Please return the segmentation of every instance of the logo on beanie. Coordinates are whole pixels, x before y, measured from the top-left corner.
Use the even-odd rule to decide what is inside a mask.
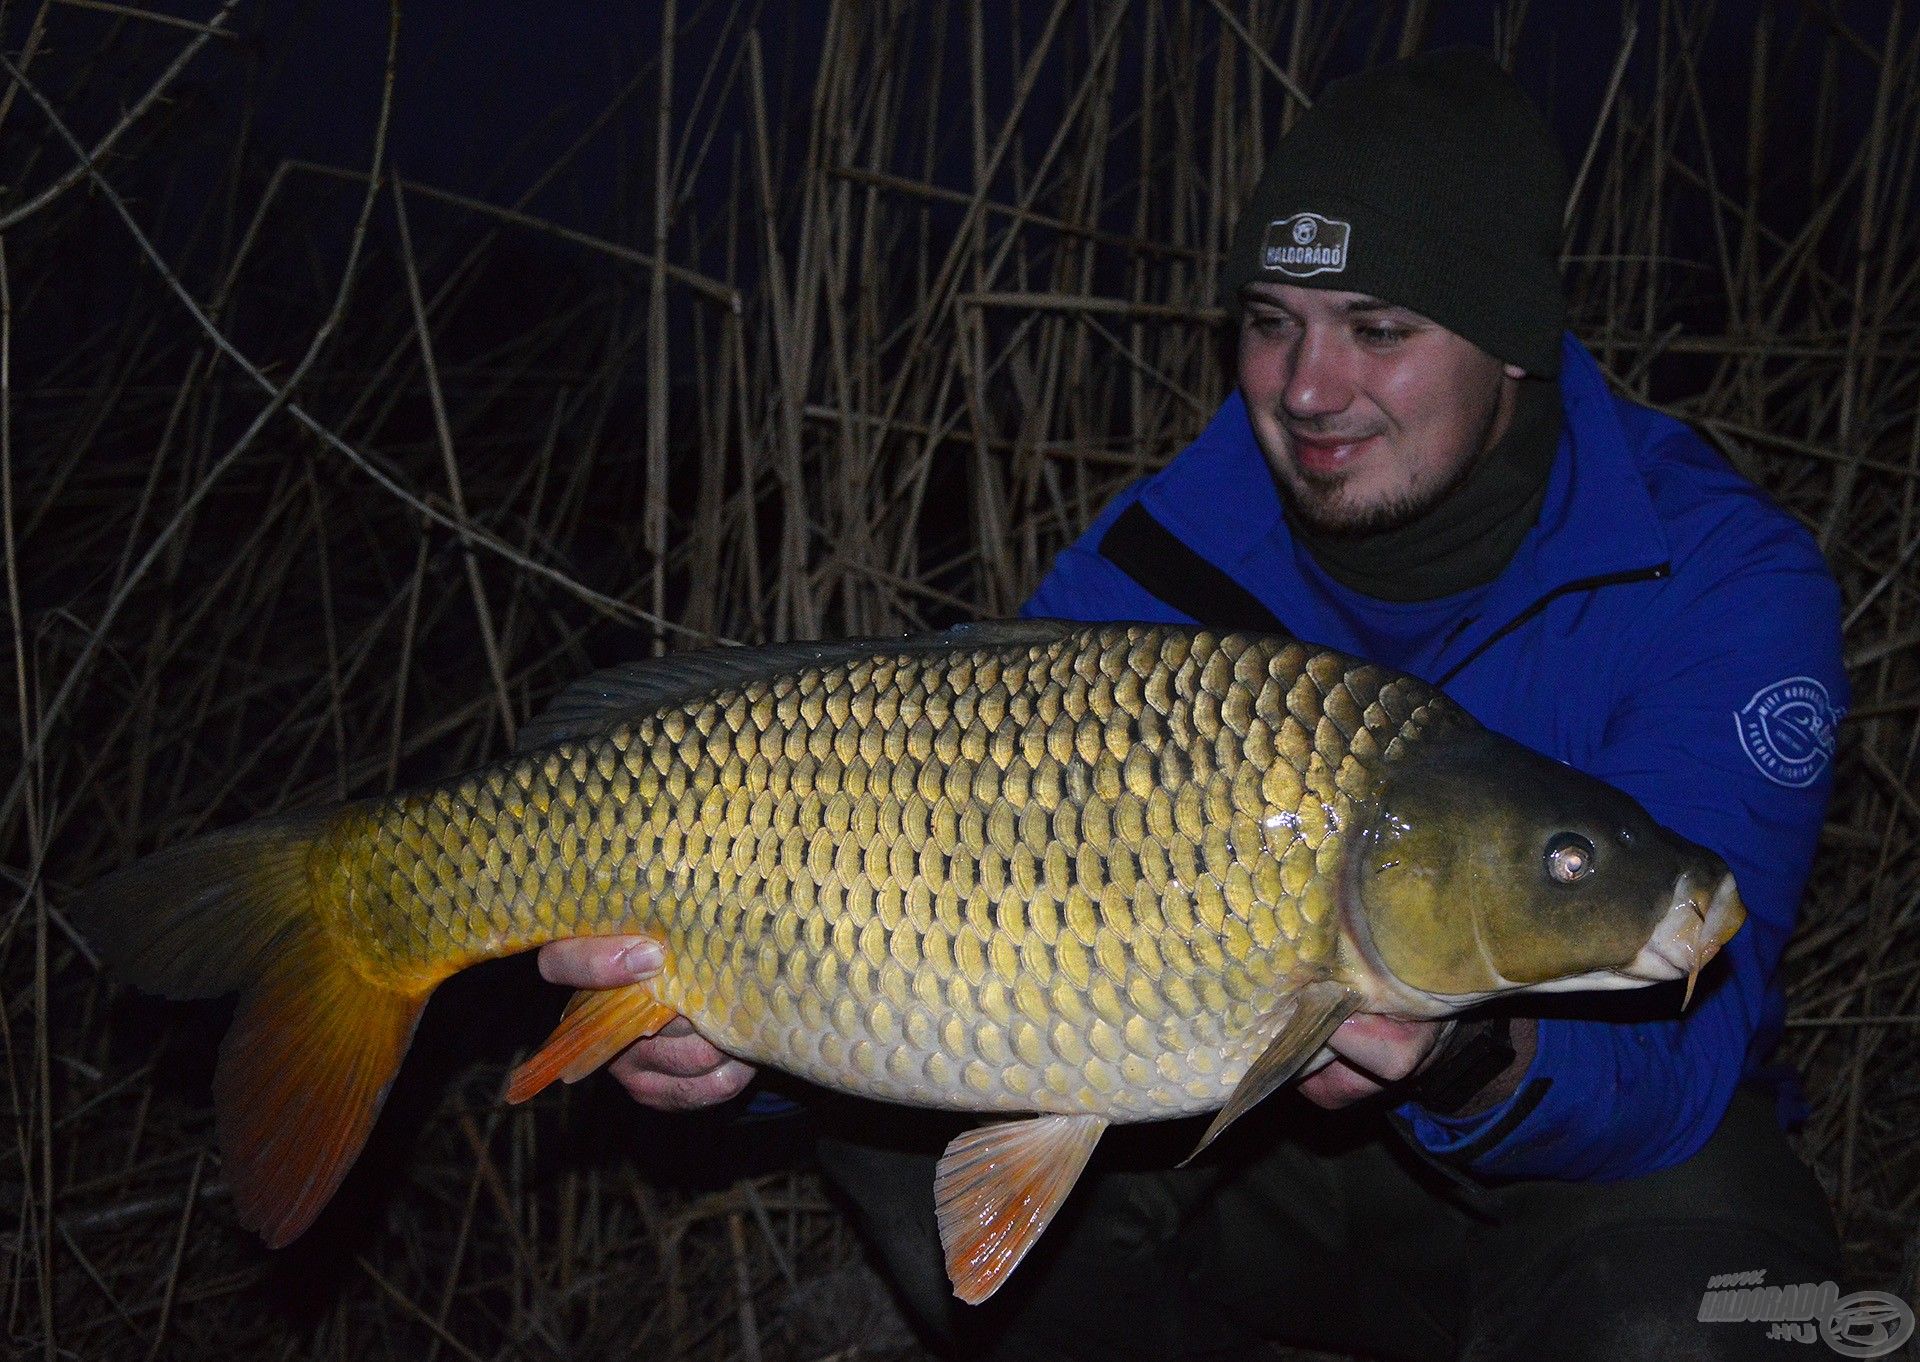
[[[1264,237],[1261,254],[1261,267],[1296,278],[1343,271],[1347,264],[1350,224],[1304,211],[1285,219],[1270,221]]]

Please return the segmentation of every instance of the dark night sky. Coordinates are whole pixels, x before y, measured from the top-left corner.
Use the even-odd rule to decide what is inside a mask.
[[[573,0],[417,0],[404,6],[388,164],[412,180],[503,204],[513,203],[629,84],[638,88],[565,173],[528,206],[540,218],[644,247],[650,234],[660,5]],[[190,286],[205,295],[223,267],[223,243],[207,234],[190,240],[245,134],[249,154],[239,211],[248,211],[272,166],[289,157],[362,170],[369,164],[387,35],[387,7],[316,0],[245,0],[235,14],[244,42],[213,44],[176,88],[175,123],[160,133],[165,154],[121,158],[110,171]],[[1793,113],[1814,91],[1832,13],[1874,44],[1886,28],[1885,0],[1719,0],[1700,75],[1716,140],[1714,157],[1722,183],[1741,184],[1749,74],[1756,16],[1771,15],[1776,111],[1770,122],[1763,216],[1790,233],[1807,215],[1804,134],[1811,121]],[[54,8],[51,46],[33,70],[83,140],[96,138],[178,49],[182,34],[83,9]],[[1621,43],[1622,11],[1618,4],[1529,4],[1517,71],[1556,127],[1570,164],[1578,164]],[[801,131],[826,28],[824,3],[764,3],[754,20],[765,45],[771,117]],[[141,266],[114,225],[105,224],[98,264],[69,302],[72,316],[36,332],[51,356],[110,320]],[[683,126],[713,52],[738,53],[735,0],[681,0],[674,89],[676,128]],[[1003,0],[988,7],[990,127],[1005,113],[1015,62],[1009,27],[1037,34],[1051,6],[1040,0]],[[952,188],[971,188],[971,123],[963,82],[948,76],[940,106],[915,113],[931,120],[942,152],[934,177]],[[1354,0],[1328,71],[1310,77],[1310,87],[1367,64],[1374,35],[1397,36],[1404,5]],[[731,190],[727,150],[744,121],[737,89],[703,176],[681,208],[678,226],[714,224]],[[310,184],[304,199],[318,279],[344,250],[358,194]],[[10,182],[36,187],[57,171],[63,152],[23,168],[16,159],[47,140],[37,109],[19,108],[0,152]],[[1498,3],[1434,4],[1427,44],[1494,42]],[[1652,79],[1660,0],[1636,0],[1641,29],[1627,91]],[[1066,94],[1041,88],[1022,122],[1022,134],[1041,147],[1057,128]],[[1874,93],[1863,62],[1854,60],[1844,117],[1863,125]],[[668,248],[673,259],[717,273],[716,244],[699,245],[682,229]],[[475,228],[422,206],[415,226],[429,245]],[[1127,11],[1118,89],[1136,88],[1138,10]],[[198,20],[214,12],[213,0],[155,0],[155,7]],[[6,41],[16,53],[33,6],[6,11]],[[950,50],[965,53],[966,7],[950,6]],[[1218,37],[1221,27],[1206,0],[1191,0],[1202,37]],[[1676,246],[1708,248],[1705,224],[1681,222]],[[1061,37],[1085,50],[1087,19],[1076,13]]]
[[[661,6],[556,0],[538,4],[437,1],[405,5],[390,158],[406,174],[461,192],[510,197],[657,55]],[[257,132],[263,151],[345,165],[366,163],[386,41],[385,6],[269,0],[242,10],[241,26],[258,36]],[[1578,3],[1530,5],[1518,67],[1522,80],[1550,112],[1570,159],[1577,159],[1598,106],[1623,32],[1619,5]],[[650,89],[604,132],[578,177],[547,209],[603,219],[615,158],[650,160],[653,101]],[[797,102],[803,106],[824,29],[825,4],[772,4],[759,16],[772,76],[784,70]],[[1715,8],[1709,61],[1700,74],[1710,103],[1742,96],[1747,86],[1752,32],[1764,0],[1725,0]],[[679,5],[680,44],[675,96],[683,108],[726,19],[732,0]],[[1428,44],[1493,42],[1496,4],[1481,2],[1434,5]],[[1382,5],[1356,3],[1339,57],[1341,71],[1365,64],[1367,38]],[[1882,0],[1845,0],[1831,7],[1857,32],[1876,42],[1886,22]],[[1776,49],[1828,5],[1774,3]],[[1812,87],[1818,44],[1806,43],[1782,88]],[[1048,7],[1030,1],[989,6],[1037,32]],[[1642,10],[1636,79],[1649,69],[1656,6],[1648,0]],[[965,171],[966,110],[951,109],[955,180]],[[1043,136],[1053,125],[1043,91],[1029,122]],[[209,78],[230,89],[235,64],[202,64]],[[208,8],[172,0],[182,14]],[[1386,7],[1396,30],[1399,5]]]

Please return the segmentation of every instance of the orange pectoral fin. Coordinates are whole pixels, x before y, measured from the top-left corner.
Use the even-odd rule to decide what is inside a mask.
[[[580,990],[571,999],[559,1023],[540,1050],[512,1071],[505,1096],[509,1103],[521,1103],[559,1079],[571,1084],[599,1069],[632,1042],[653,1035],[677,1015],[674,1009],[656,1000],[647,982],[613,988]]]
[[[1229,1125],[1301,1071],[1359,1004],[1360,996],[1351,989],[1330,980],[1316,980],[1301,987],[1261,1021],[1274,1032],[1262,1054],[1252,1063],[1183,1166],[1204,1151]]]

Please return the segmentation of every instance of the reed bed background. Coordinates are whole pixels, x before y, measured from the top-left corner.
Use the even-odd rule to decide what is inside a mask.
[[[704,642],[905,630],[1012,611],[1057,549],[1126,481],[1161,464],[1197,431],[1232,380],[1214,282],[1236,208],[1273,140],[1328,78],[1433,41],[1426,0],[1364,5],[1223,0],[833,4],[811,21],[742,0],[678,0],[647,7],[624,89],[600,106],[529,110],[526,140],[473,149],[501,166],[485,193],[413,176],[392,157],[411,15],[337,85],[368,133],[351,160],[288,159],[249,100],[261,73],[299,59],[281,6],[181,1],[163,14],[99,0],[0,10],[7,82],[0,98],[0,518],[7,579],[1,1041],[9,1118],[0,1137],[1,1338],[16,1356],[870,1358],[919,1355],[782,1126],[644,1115],[602,1081],[509,1113],[497,1099],[503,1069],[559,1009],[522,961],[475,971],[437,1001],[362,1166],[312,1234],[275,1256],[231,1224],[205,1091],[223,1008],[158,1004],[107,986],[61,914],[76,886],[141,852],[265,810],[375,792],[497,757],[555,688],[595,666]],[[1920,1299],[1920,565],[1920,254],[1915,248],[1920,33],[1899,7],[1755,4],[1733,20],[1702,0],[1627,0],[1598,63],[1531,37],[1526,0],[1481,7],[1482,36],[1543,96],[1562,69],[1598,71],[1581,109],[1566,250],[1579,330],[1623,388],[1691,420],[1818,535],[1843,586],[1854,708],[1843,729],[1837,795],[1791,963],[1789,1059],[1807,1072],[1812,1111],[1798,1139],[1840,1214],[1855,1280]]]

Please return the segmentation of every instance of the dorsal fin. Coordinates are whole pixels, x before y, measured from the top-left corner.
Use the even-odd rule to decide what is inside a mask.
[[[695,650],[627,663],[593,673],[563,689],[547,710],[520,729],[517,749],[524,753],[567,740],[593,735],[628,716],[650,712],[724,688],[744,685],[812,667],[827,667],[862,658],[911,652],[1026,647],[1053,642],[1084,625],[1066,621],[1013,619],[965,623],[940,632],[884,638],[790,642],[754,647],[729,647]]]

